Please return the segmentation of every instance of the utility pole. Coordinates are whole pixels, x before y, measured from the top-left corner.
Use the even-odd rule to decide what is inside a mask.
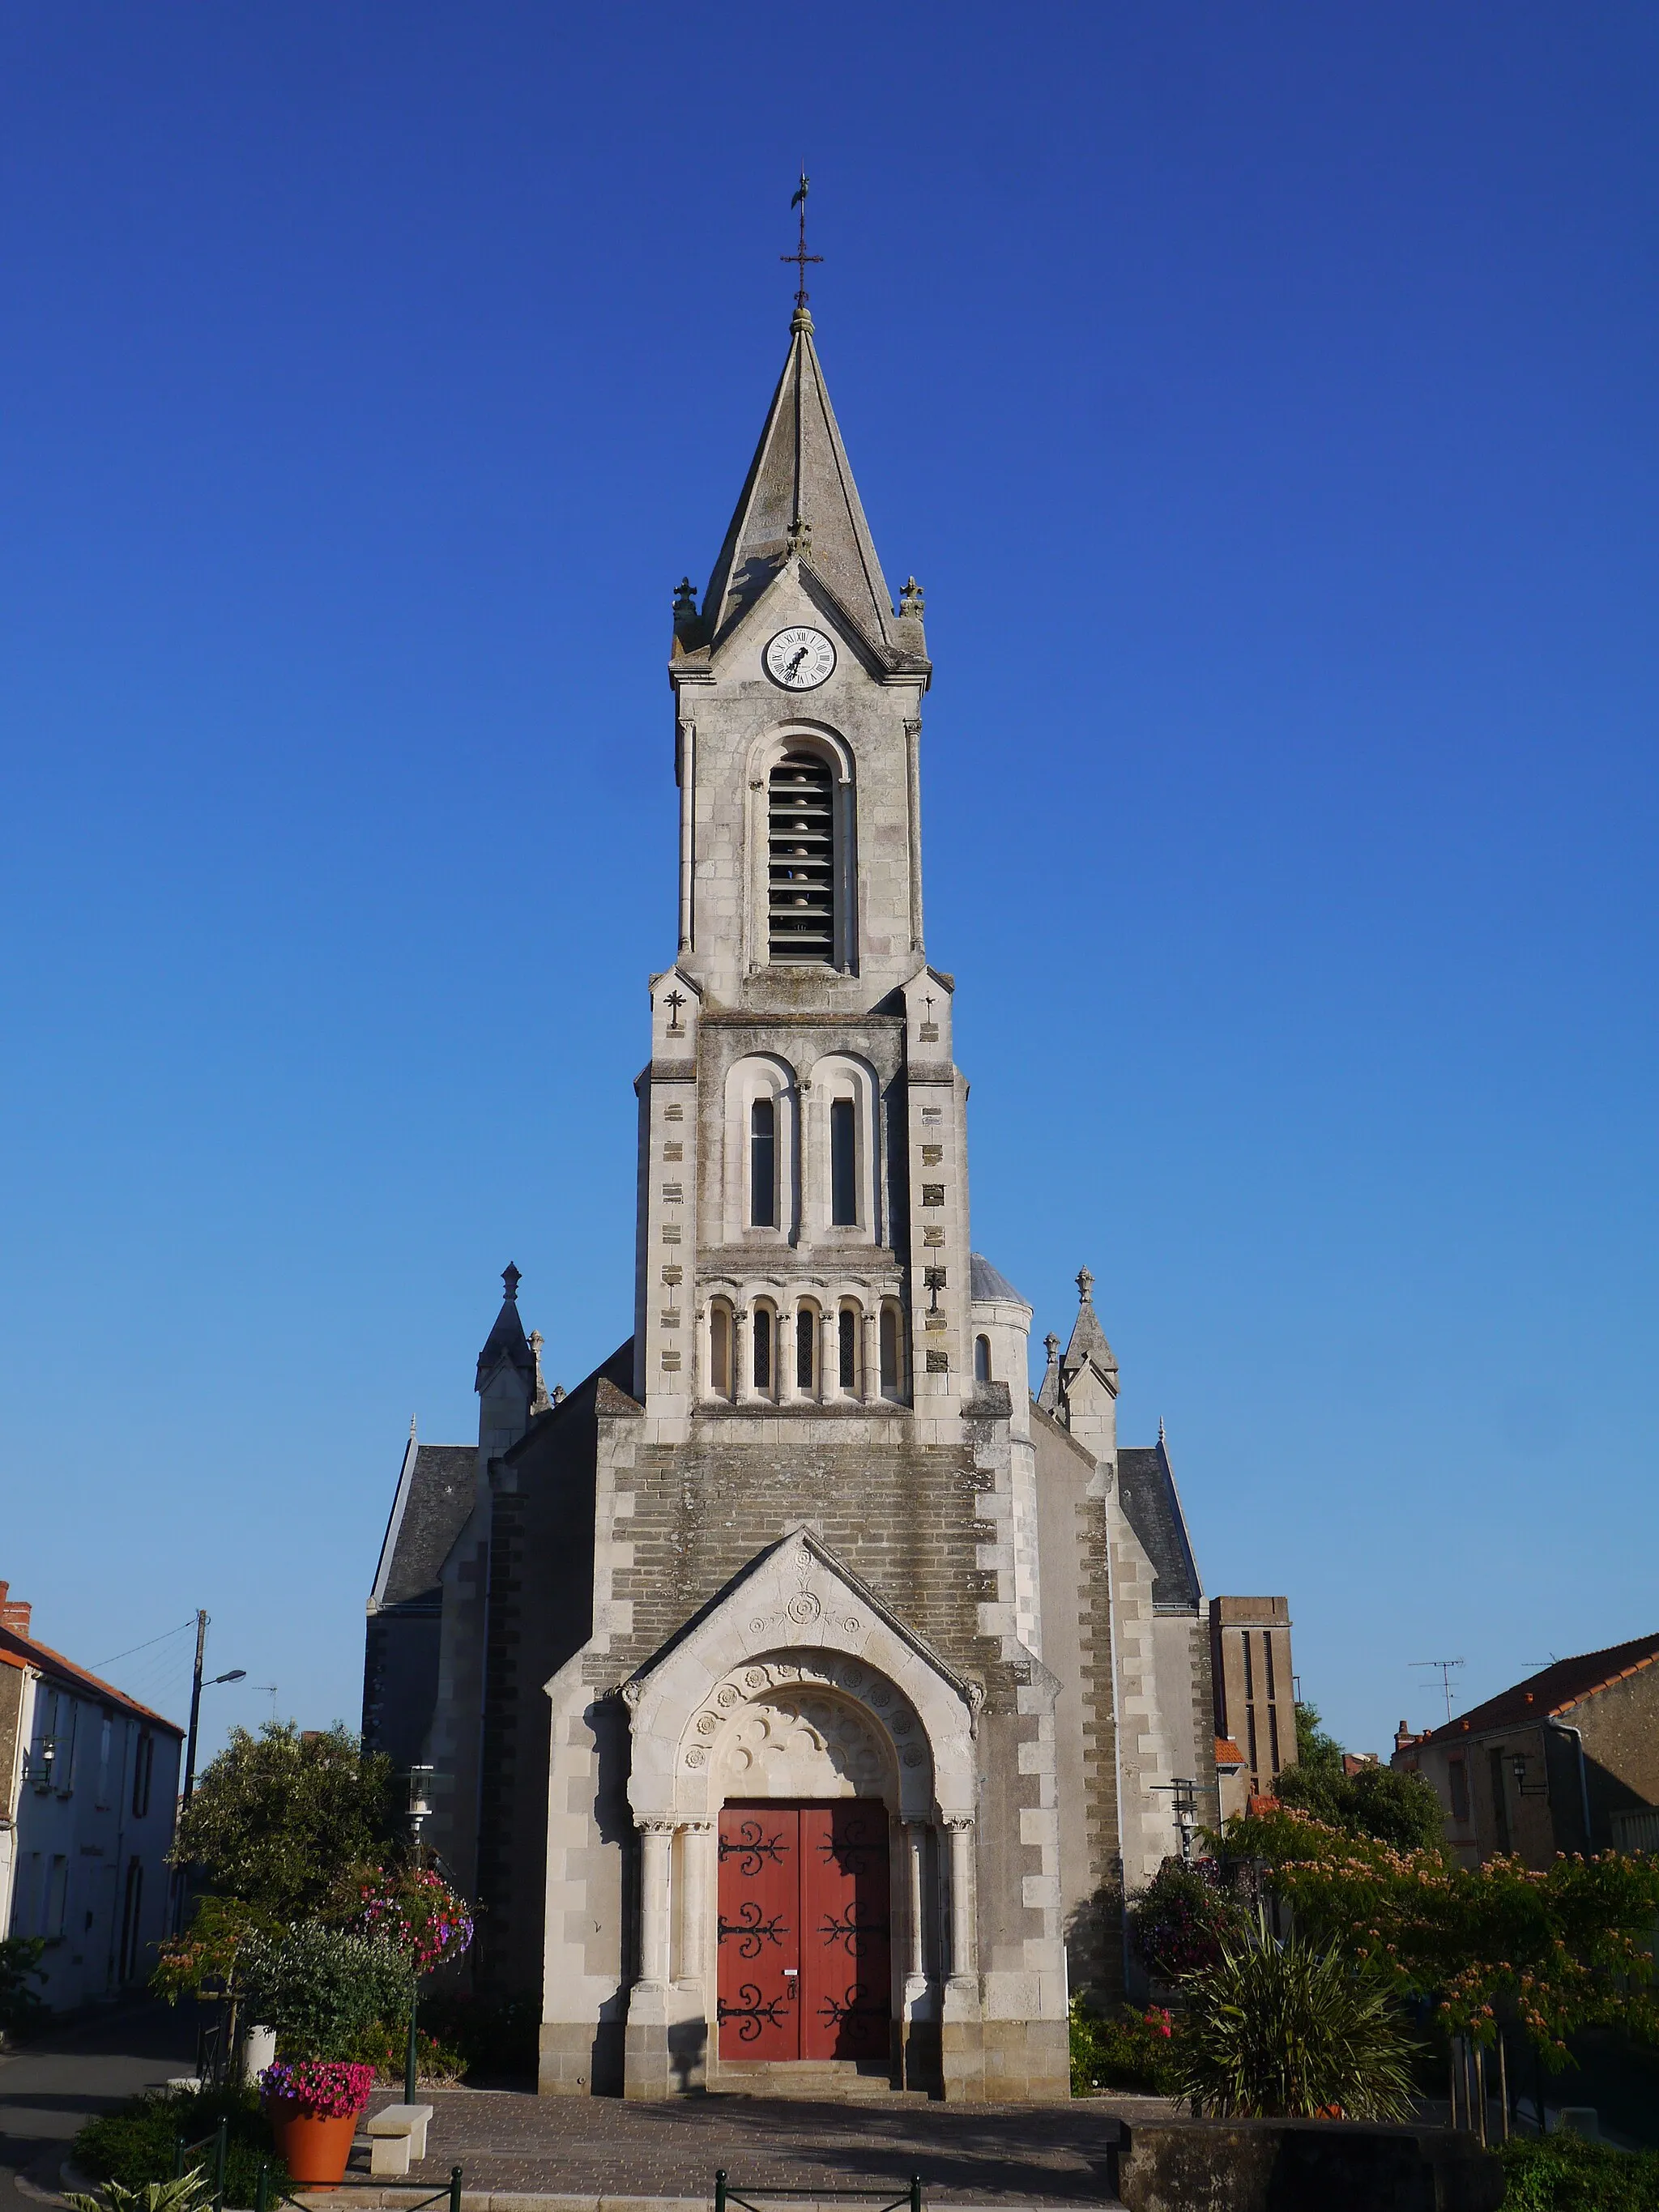
[[[197,1755],[200,1705],[203,1685],[206,1633],[210,1617],[204,1608],[198,1611],[192,1685],[182,1800],[184,1806],[188,1807],[192,1796]]]

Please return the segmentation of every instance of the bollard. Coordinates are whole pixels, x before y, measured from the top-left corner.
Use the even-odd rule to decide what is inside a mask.
[[[909,2197],[910,2212],[922,2212],[922,2195],[921,2176],[913,2173],[909,2181]]]
[[[256,2187],[254,2212],[269,2212],[269,2163],[262,2160],[258,2166]]]
[[[449,2212],[461,2212],[462,2183],[462,2166],[457,2164],[452,2169],[449,2188]]]
[[[714,2212],[726,2212],[727,2175],[726,2169],[718,2169],[715,2177],[714,2202]]]

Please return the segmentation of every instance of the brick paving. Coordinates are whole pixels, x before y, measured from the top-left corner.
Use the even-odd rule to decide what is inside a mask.
[[[1170,2112],[1163,2100],[1123,2097],[1048,2106],[954,2106],[896,2099],[890,2106],[716,2094],[647,2103],[597,2098],[544,2099],[525,2091],[422,2090],[435,2108],[426,2161],[410,2169],[410,2183],[436,2190],[459,2163],[468,2200],[486,2192],[586,2197],[626,2196],[710,2199],[715,2168],[726,2167],[733,2185],[831,2191],[905,2183],[916,2172],[935,2204],[1097,2205],[1112,2202],[1109,2156],[1121,2118]],[[360,2137],[350,2179],[368,2181],[367,2142]]]

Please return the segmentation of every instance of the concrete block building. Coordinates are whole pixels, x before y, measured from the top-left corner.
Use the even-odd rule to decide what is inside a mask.
[[[920,586],[889,592],[830,402],[804,293],[753,460],[705,592],[679,587],[668,665],[680,835],[672,956],[651,980],[649,1056],[638,1079],[635,1312],[616,1353],[568,1392],[544,1387],[540,1343],[520,1322],[516,1269],[477,1364],[477,1447],[408,1446],[370,1602],[364,1730],[398,1759],[434,1767],[432,1839],[480,1906],[474,1971],[484,1988],[539,1990],[543,2090],[653,2098],[714,2086],[921,2088],[950,2100],[1066,2098],[1069,1989],[1122,1987],[1121,1905],[1182,1842],[1182,1804],[1216,1817],[1209,1620],[1166,1444],[1119,1447],[1118,1369],[1084,1269],[1068,1343],[1050,1336],[1041,1389],[1028,1386],[1031,1305],[971,1243],[966,1079],[952,1052],[956,979],[924,942],[922,710],[931,677]]]

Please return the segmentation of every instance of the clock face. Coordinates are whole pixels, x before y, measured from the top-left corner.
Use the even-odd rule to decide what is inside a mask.
[[[810,627],[793,627],[779,633],[768,643],[763,656],[766,671],[781,686],[795,691],[813,689],[825,681],[836,666],[836,652],[830,639],[819,630]]]

